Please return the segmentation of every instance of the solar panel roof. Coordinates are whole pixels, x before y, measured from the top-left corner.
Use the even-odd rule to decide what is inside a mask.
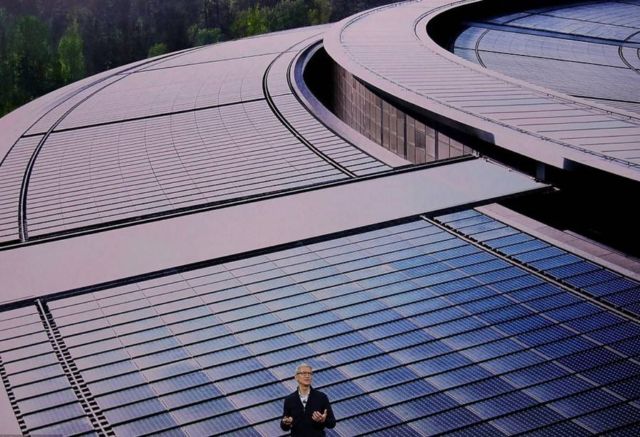
[[[79,433],[95,430],[97,422],[107,431],[120,435],[157,433],[279,435],[282,398],[295,388],[291,373],[299,361],[309,362],[314,368],[315,386],[330,395],[339,425],[330,435],[391,434],[422,435],[444,432],[510,434],[524,432],[599,433],[637,425],[640,415],[635,399],[640,382],[639,347],[640,329],[636,318],[616,312],[579,294],[591,283],[555,282],[464,237],[502,248],[519,247],[514,253],[525,253],[515,231],[470,210],[437,218],[457,230],[457,234],[429,220],[420,219],[229,262],[107,288],[67,298],[39,300],[37,306],[2,313],[1,341],[3,378],[24,432]],[[540,265],[540,261],[564,256],[551,246],[544,252],[529,246],[527,261],[556,276],[555,264]],[[622,278],[612,284],[614,273],[598,282],[622,289],[639,284]],[[72,388],[56,353],[74,374]]]

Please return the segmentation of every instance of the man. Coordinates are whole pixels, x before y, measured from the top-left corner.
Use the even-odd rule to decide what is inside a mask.
[[[296,370],[295,377],[298,384],[297,390],[285,398],[283,417],[281,421],[281,428],[285,431],[291,430],[291,437],[302,436],[325,436],[324,428],[334,428],[336,422],[327,396],[323,393],[311,387],[312,379],[312,367],[304,363],[298,366]]]

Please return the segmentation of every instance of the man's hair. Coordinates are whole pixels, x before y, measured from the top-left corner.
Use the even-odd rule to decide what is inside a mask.
[[[296,368],[296,372],[294,373],[298,374],[299,373],[301,368],[306,367],[310,369],[312,369],[312,366],[306,363],[300,363]]]

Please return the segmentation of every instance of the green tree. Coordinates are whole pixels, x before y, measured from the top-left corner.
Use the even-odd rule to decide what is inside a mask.
[[[0,116],[12,109],[10,93],[11,88],[10,73],[8,67],[8,44],[7,40],[9,32],[10,22],[10,16],[5,9],[0,8]]]
[[[189,37],[193,46],[199,46],[216,43],[223,40],[222,30],[218,28],[200,28],[195,24],[189,28]]]
[[[63,84],[67,84],[83,78],[85,74],[85,63],[83,51],[83,42],[78,23],[75,18],[65,32],[58,44],[58,59],[60,70],[60,78]]]
[[[166,44],[164,43],[157,43],[152,45],[149,49],[147,58],[148,57],[149,58],[161,55],[167,53],[168,49]]]
[[[270,26],[271,30],[280,30],[305,26],[309,24],[308,19],[308,8],[305,0],[283,0],[276,3],[268,12]]]
[[[331,16],[332,10],[332,4],[330,0],[313,0],[313,7],[309,10],[308,15],[309,19],[309,23],[313,25],[323,24],[329,22]]]
[[[12,102],[17,106],[24,103],[51,90],[53,74],[53,59],[47,27],[37,18],[33,16],[24,16],[17,19],[9,36],[8,46],[7,63],[9,75],[8,80],[12,81],[10,93]]]
[[[231,29],[234,36],[240,37],[256,35],[269,32],[268,9],[256,5],[256,6],[240,11],[233,22]]]

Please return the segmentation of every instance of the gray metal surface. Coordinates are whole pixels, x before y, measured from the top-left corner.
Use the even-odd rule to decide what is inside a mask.
[[[0,252],[1,303],[57,292],[249,251],[419,214],[502,197],[545,187],[529,178],[483,160],[476,159],[468,161],[366,180],[265,200],[91,234]]]

